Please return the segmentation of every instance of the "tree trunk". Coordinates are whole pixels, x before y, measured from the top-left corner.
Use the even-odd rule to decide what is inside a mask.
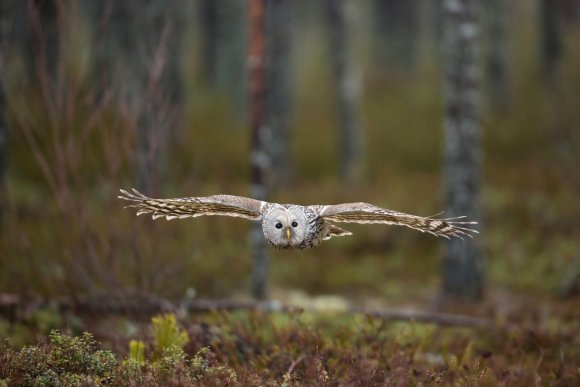
[[[201,0],[199,3],[199,22],[201,26],[202,44],[201,51],[202,69],[204,80],[213,85],[217,84],[217,48],[219,43],[218,12],[219,5],[217,0]]]
[[[549,83],[552,83],[562,57],[564,53],[564,48],[563,37],[571,26],[577,28],[580,18],[580,0],[542,0],[539,7],[541,24],[541,37],[542,43],[541,58],[543,78]]]
[[[138,118],[137,175],[137,188],[152,196],[158,192],[167,147],[172,137],[172,127],[176,118],[176,107],[182,95],[180,86],[178,66],[179,60],[181,16],[177,7],[167,5],[158,0],[144,2],[128,1],[112,2],[108,38],[100,53],[100,66],[108,70],[122,89],[120,93]],[[104,11],[99,8],[107,7],[107,3],[94,4],[101,15]]]
[[[542,26],[542,49],[541,53],[542,57],[542,64],[543,76],[546,81],[550,82],[552,81],[562,54],[562,38],[560,32],[558,12],[558,2],[553,0],[541,0],[541,7],[540,7]]]
[[[374,0],[374,19],[377,44],[377,62],[383,67],[400,71],[408,71],[414,69],[416,62],[416,52],[418,40],[419,22],[418,2],[415,0]]]
[[[508,27],[511,3],[504,0],[490,0],[485,3],[489,34],[489,45],[486,60],[486,68],[489,81],[489,99],[491,107],[495,112],[504,113],[509,109],[510,95],[509,62],[510,43],[508,31]]]
[[[264,122],[265,82],[265,13],[264,0],[249,0],[249,17],[250,31],[247,63],[249,67],[250,115],[251,143],[251,169],[252,197],[261,200],[265,200],[268,193],[268,187],[267,178],[271,163],[267,145],[266,131]],[[266,252],[265,240],[262,233],[261,224],[257,222],[253,222],[250,236],[253,250],[252,282],[251,287],[252,295],[256,298],[261,300],[267,298],[267,284],[268,258]]]
[[[271,133],[272,183],[274,187],[288,186],[292,174],[290,148],[291,92],[291,38],[294,8],[292,0],[266,0],[266,18],[268,70],[267,101],[267,107],[266,118],[267,126]]]
[[[342,181],[346,184],[353,184],[362,180],[363,158],[363,136],[361,120],[359,113],[359,105],[361,90],[361,77],[354,59],[352,43],[352,24],[349,19],[349,13],[346,9],[347,0],[326,0],[326,8],[330,31],[330,43],[333,66],[338,86],[338,110],[340,123],[340,161],[339,170]]]
[[[473,220],[481,221],[480,187],[482,172],[481,130],[480,123],[480,70],[478,60],[480,26],[478,19],[479,0],[445,0],[443,4],[444,16],[444,36],[445,80],[446,84],[445,109],[444,185],[446,205],[448,210],[446,216],[452,217],[464,215]],[[454,239],[446,242],[446,253],[443,265],[443,291],[445,295],[475,301],[482,297],[483,287],[483,258],[480,244],[481,234],[473,239]]]
[[[5,120],[4,119],[4,113],[6,109],[4,84],[5,56],[4,27],[5,22],[4,5],[2,0],[0,0],[0,227],[3,223],[5,207],[5,181],[6,165],[7,155],[6,157],[7,149],[8,133]]]
[[[246,32],[245,27],[246,23],[246,1],[234,0],[202,0],[200,4],[200,18],[202,38],[202,68],[203,76],[210,86],[231,95],[234,104],[241,110],[245,107],[246,99],[245,69],[244,65]]]

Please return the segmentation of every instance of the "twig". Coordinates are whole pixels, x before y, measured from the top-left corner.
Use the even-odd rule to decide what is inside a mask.
[[[291,365],[287,371],[286,373],[290,378],[292,375],[292,373],[297,365],[305,358],[305,355],[301,355],[295,360],[291,363]]]

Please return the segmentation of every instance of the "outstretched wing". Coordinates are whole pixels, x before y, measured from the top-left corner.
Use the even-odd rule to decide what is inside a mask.
[[[261,217],[261,211],[262,207],[266,202],[261,201],[250,198],[230,195],[217,195],[205,197],[193,197],[183,198],[161,199],[150,198],[146,196],[134,189],[130,192],[121,189],[118,198],[133,202],[126,207],[133,207],[138,208],[137,215],[151,213],[153,218],[165,217],[167,220],[191,217],[218,215],[226,216],[239,217],[258,221]]]
[[[469,226],[477,224],[477,222],[471,221],[464,221],[464,216],[452,218],[441,219],[434,217],[422,217],[394,211],[375,206],[367,203],[360,202],[356,203],[346,203],[335,205],[321,206],[319,212],[321,217],[329,221],[335,222],[358,223],[384,224],[399,225],[406,226],[420,231],[447,238],[452,237],[460,237],[467,236],[471,237],[479,232]]]

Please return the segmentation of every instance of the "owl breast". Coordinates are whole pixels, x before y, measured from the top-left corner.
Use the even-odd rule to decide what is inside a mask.
[[[316,213],[311,209],[305,206],[305,214],[308,221],[308,231],[302,243],[295,248],[300,249],[306,249],[318,246],[322,242],[324,234],[325,224],[324,220]]]

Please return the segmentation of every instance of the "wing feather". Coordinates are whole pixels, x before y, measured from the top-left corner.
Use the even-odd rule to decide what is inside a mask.
[[[472,237],[479,232],[470,226],[478,223],[473,221],[466,221],[464,216],[451,218],[423,217],[390,210],[362,202],[356,203],[345,203],[336,205],[320,206],[320,216],[329,221],[335,222],[377,224],[386,224],[406,226],[419,231],[446,238],[455,237],[462,238],[466,236]]]
[[[189,217],[209,216],[216,215],[246,218],[252,220],[261,220],[262,208],[265,202],[250,198],[231,195],[216,195],[205,197],[195,197],[164,199],[149,198],[133,188],[131,193],[121,189],[118,198],[132,202],[128,207],[138,208],[137,215],[148,214],[152,214],[153,219],[164,217],[168,220],[175,219],[181,219]]]
[[[326,222],[328,225],[328,232],[324,235],[323,240],[327,240],[332,238],[333,237],[344,236],[348,236],[352,235],[352,233],[337,226],[328,222]]]

